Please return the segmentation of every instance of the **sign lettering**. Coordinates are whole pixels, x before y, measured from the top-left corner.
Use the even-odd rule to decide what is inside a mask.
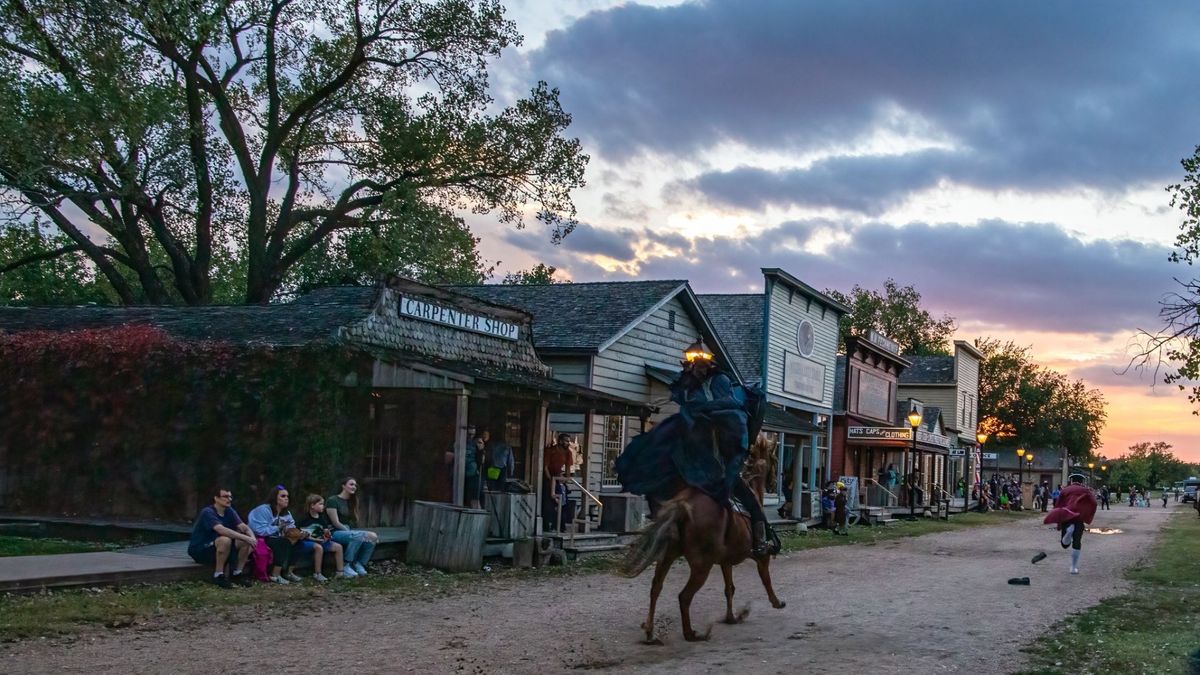
[[[948,454],[952,457],[965,457],[967,451],[963,448],[950,448]]]
[[[867,332],[867,338],[869,342],[893,354],[899,355],[899,344],[896,342],[879,333],[876,330],[872,329]]]
[[[912,428],[899,427],[851,426],[847,428],[847,439],[870,440],[911,440],[912,436]]]
[[[981,454],[983,460],[989,460],[994,461],[998,459],[998,453],[990,452],[985,452]]]
[[[399,301],[398,311],[400,315],[509,340],[517,340],[519,336],[519,326],[490,317],[468,313],[457,309],[436,305],[411,297],[402,297]]]

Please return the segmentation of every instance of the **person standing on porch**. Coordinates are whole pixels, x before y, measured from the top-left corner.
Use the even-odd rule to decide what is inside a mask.
[[[899,477],[895,467],[894,463],[889,463],[886,468],[880,470],[879,475],[879,482],[887,491],[884,495],[887,506],[895,506],[895,492]]]
[[[568,498],[569,492],[565,482],[554,479],[567,477],[574,463],[574,457],[571,447],[571,435],[564,433],[559,433],[554,444],[544,449],[543,486],[543,522],[548,524],[553,523],[555,530],[562,530],[566,523],[574,518],[573,508]]]
[[[512,475],[515,466],[515,459],[513,449],[502,436],[498,436],[488,444],[486,453],[487,461],[486,475],[488,488],[493,491],[500,492],[506,492],[508,480]]]

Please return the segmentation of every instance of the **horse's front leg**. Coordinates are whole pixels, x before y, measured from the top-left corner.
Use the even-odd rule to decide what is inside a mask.
[[[765,556],[756,560],[758,572],[762,583],[768,595],[769,600],[774,608],[781,609],[785,607],[786,603],[780,600],[774,591],[769,568],[770,558]]]
[[[733,565],[724,563],[721,567],[725,585],[725,594],[727,603],[727,612],[724,623],[731,624],[741,623],[749,613],[749,608],[748,606],[739,611],[735,616],[733,609],[733,599],[735,591],[735,587],[733,579]]]
[[[695,595],[705,583],[712,567],[712,563],[691,564],[691,572],[687,583],[678,596],[684,637],[688,641],[702,641],[710,639],[711,627],[702,635],[695,632],[692,627],[690,616],[690,605]]]
[[[661,558],[656,564],[655,571],[652,582],[648,615],[642,627],[646,635],[645,644],[652,645],[663,645],[662,640],[654,637],[654,620],[657,600],[662,590],[664,579],[672,564]]]

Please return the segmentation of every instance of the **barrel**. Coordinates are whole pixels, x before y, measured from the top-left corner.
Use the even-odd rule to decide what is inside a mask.
[[[489,524],[489,516],[486,510],[464,508],[449,504],[415,500],[410,521],[410,535],[407,547],[407,562],[455,572],[466,571],[477,571],[482,567],[484,546]]]

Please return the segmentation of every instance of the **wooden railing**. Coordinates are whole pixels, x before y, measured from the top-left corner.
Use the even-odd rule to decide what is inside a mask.
[[[582,495],[592,502],[596,507],[597,521],[602,521],[603,505],[602,501],[579,482],[576,478],[569,476],[553,477],[552,487],[554,496],[558,495],[557,486],[561,483],[570,483],[577,487]],[[576,531],[576,525],[581,524],[585,526],[585,531],[591,524],[591,520],[587,518],[580,518],[573,514],[567,535],[568,541],[573,544]],[[557,508],[556,530],[561,528],[564,504],[565,500],[559,500]],[[581,503],[580,512],[587,514],[586,509]],[[570,496],[570,488],[568,487],[566,496]]]

